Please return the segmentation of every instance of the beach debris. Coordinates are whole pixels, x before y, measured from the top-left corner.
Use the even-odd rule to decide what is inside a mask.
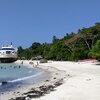
[[[52,78],[55,79],[56,79],[56,77]]]
[[[12,98],[10,99],[8,100],[15,100]]]
[[[40,97],[50,93],[50,92],[55,91],[57,87],[63,84],[64,78],[60,77],[58,79],[55,75],[55,77],[53,77],[53,84],[52,81],[47,79],[47,80],[44,81],[46,82],[41,85],[37,87],[33,88],[31,88],[31,90],[25,93],[21,94],[21,96],[19,97],[17,97],[11,100],[31,100],[33,98],[40,98]],[[57,75],[60,73],[56,73]]]
[[[62,84],[61,80],[62,81],[62,79],[59,81],[54,83],[56,84],[53,85],[49,85],[45,86],[45,85],[39,87],[39,89],[37,90],[33,88],[34,89],[30,89],[32,90],[26,93],[23,94],[26,95],[31,98],[37,98],[46,94],[48,94],[52,91],[55,91],[55,87],[56,87]]]
[[[49,94],[51,91],[55,91],[55,89],[56,87],[61,85],[63,82],[63,78],[60,79],[56,81],[55,82],[53,85],[43,85],[36,88],[32,88],[29,92],[25,93],[23,93],[21,97],[17,97],[14,99],[10,99],[13,100],[31,100],[31,98],[38,98],[45,95],[45,94]]]
[[[26,95],[31,98],[37,98],[43,95],[43,93],[44,92],[37,90],[34,89],[26,93],[23,94]]]
[[[31,100],[31,98],[27,96],[25,97],[17,97],[14,99],[12,98],[8,100]]]
[[[63,79],[58,80],[60,81],[56,81],[54,85],[45,85],[47,86],[43,85],[37,88],[32,88],[29,92],[22,94],[24,96],[18,97],[17,97],[14,99],[9,99],[12,100],[31,100],[31,98],[38,98],[45,95],[45,94],[49,94],[51,91],[55,91],[55,88],[63,83]]]
[[[56,87],[62,85],[63,83],[63,79],[60,80],[54,83],[56,84],[54,84]]]
[[[16,97],[15,99],[11,99],[14,100],[25,100],[26,97]]]
[[[85,80],[90,81],[92,79],[87,79]]]
[[[25,100],[31,100],[30,97],[27,96],[26,98],[25,96]]]
[[[50,81],[48,80],[44,81],[46,82]]]

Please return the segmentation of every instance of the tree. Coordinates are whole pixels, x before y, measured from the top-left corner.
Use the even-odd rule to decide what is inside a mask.
[[[41,44],[37,42],[34,42],[30,48],[34,49],[38,48]]]
[[[52,41],[53,43],[57,41],[58,39],[54,34]]]
[[[20,57],[21,59],[22,55],[22,54],[24,50],[20,45],[18,48],[18,57]]]
[[[61,39],[59,39],[55,36],[53,36],[52,43],[46,43],[40,44],[42,43],[34,42],[30,47],[26,49],[24,49],[21,47],[18,48],[18,53],[19,57],[24,57],[28,59],[31,59],[29,58],[34,57],[40,55],[45,58],[52,60],[73,60],[86,59],[90,57],[97,57],[95,58],[99,59],[99,50],[100,52],[99,47],[94,45],[98,45],[100,43],[96,44],[96,43],[99,39],[100,41],[100,25],[98,22],[96,25],[88,28],[79,29],[77,33],[71,32],[73,33],[66,33],[66,35]],[[98,49],[96,48],[98,47]]]
[[[96,22],[95,25],[100,25],[100,22]]]
[[[83,40],[86,44],[89,50],[90,50],[95,43],[98,37],[99,39],[100,37],[100,33],[96,31],[96,27],[93,27],[89,28],[85,28],[81,30],[83,31],[80,31],[80,38],[83,39]]]
[[[89,56],[93,58],[96,58],[99,62],[100,60],[100,40],[97,41],[97,42],[92,48],[89,53]]]

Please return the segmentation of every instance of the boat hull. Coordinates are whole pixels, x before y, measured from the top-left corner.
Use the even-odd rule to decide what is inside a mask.
[[[16,61],[18,59],[16,58],[0,58],[0,63],[11,63]]]

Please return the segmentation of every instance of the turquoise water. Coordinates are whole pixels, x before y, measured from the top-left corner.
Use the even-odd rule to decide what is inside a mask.
[[[28,79],[28,76],[32,76],[40,72],[40,70],[38,69],[33,68],[35,69],[31,68],[29,68],[26,66],[14,64],[0,64],[0,82],[5,81],[13,81],[20,78],[21,81],[21,77],[23,81],[23,77],[25,79],[26,75]]]
[[[17,86],[23,87],[24,86],[36,84],[40,83],[46,80],[47,78],[48,80],[49,74],[48,72],[43,70],[44,69],[36,68],[30,68],[27,66],[25,66],[21,64],[20,65],[13,63],[9,64],[5,64],[1,63],[0,66],[0,92],[1,94],[7,91],[12,91],[16,89],[17,88],[18,88]],[[7,82],[7,84],[4,84],[3,86],[2,82]]]
[[[36,83],[44,81],[47,77],[48,79],[48,72],[45,72],[44,70],[37,68],[30,68],[26,66],[21,65],[23,64],[19,65],[14,63],[10,64],[2,64],[1,62],[0,67],[0,93],[7,91],[11,91],[13,89],[17,88],[18,85],[23,86],[34,84],[38,84]],[[2,82],[7,82],[7,84],[4,84],[3,86]]]

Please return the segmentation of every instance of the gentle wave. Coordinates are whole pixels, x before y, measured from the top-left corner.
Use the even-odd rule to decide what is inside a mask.
[[[29,79],[29,78],[33,78],[38,76],[42,74],[43,72],[43,71],[34,75],[29,76],[17,79],[10,81],[7,82],[16,82]]]

